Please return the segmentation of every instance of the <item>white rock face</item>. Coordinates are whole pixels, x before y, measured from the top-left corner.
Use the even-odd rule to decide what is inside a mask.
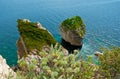
[[[67,42],[68,42],[72,45],[78,46],[82,46],[82,42],[83,38],[82,38],[74,31],[69,31],[71,30],[67,31],[64,31],[66,30],[62,27],[60,27],[60,31],[63,39]]]
[[[98,51],[96,51],[94,55],[100,57],[98,56],[103,56],[103,53],[102,53]]]
[[[75,17],[68,18],[64,20],[61,24],[59,30],[60,28],[60,32],[62,37],[65,41],[70,43],[71,45],[76,46],[82,46],[82,41],[85,35],[86,31],[86,27],[81,17],[79,16],[73,16]]]
[[[37,27],[41,29],[46,30],[46,28],[45,28],[40,24],[42,23],[37,22]]]
[[[30,20],[28,19],[23,19],[23,22],[30,22]]]
[[[12,79],[16,79],[16,74],[7,64],[5,59],[0,55],[0,79],[9,79],[7,78]]]

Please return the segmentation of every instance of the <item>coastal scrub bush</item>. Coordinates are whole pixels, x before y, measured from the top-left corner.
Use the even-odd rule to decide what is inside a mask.
[[[52,45],[49,52],[47,52],[43,51],[39,52],[39,57],[40,55],[41,59],[39,63],[40,72],[36,74],[36,72],[34,72],[34,68],[30,69],[28,68],[30,64],[27,64],[26,69],[28,69],[28,72],[27,73],[23,71],[21,72],[22,71],[17,72],[27,79],[89,79],[93,78],[94,75],[98,68],[98,66],[94,65],[91,61],[77,60],[76,59],[76,55],[72,54],[68,55],[69,56],[64,56],[64,54],[61,50],[61,46],[56,44],[55,46]],[[22,61],[23,65],[24,63],[22,59]],[[21,64],[21,61],[18,63]],[[23,72],[25,73],[22,73]]]
[[[109,49],[105,48],[102,48],[103,56],[100,56],[99,59],[100,63],[100,67],[101,67],[103,71],[108,71],[106,72],[110,73],[110,76],[113,77],[118,73],[120,74],[120,47],[113,47]]]

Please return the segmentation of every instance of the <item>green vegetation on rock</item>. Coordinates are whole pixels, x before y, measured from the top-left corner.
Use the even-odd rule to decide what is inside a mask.
[[[92,60],[92,57],[88,58],[89,59],[85,61],[81,59],[82,60],[76,60],[77,55],[73,54],[71,54],[67,55],[66,57],[61,49],[62,47],[58,44],[56,44],[56,42],[52,36],[51,36],[47,30],[41,29],[36,27],[37,23],[30,22],[28,21],[18,20],[18,27],[20,34],[23,39],[28,50],[29,51],[36,49],[39,51],[36,57],[34,54],[26,56],[27,57],[28,57],[27,61],[26,61],[25,57],[24,57],[18,61],[18,64],[21,70],[17,70],[17,79],[114,79],[116,75],[116,74],[120,74],[120,47],[114,47],[110,49],[105,49],[107,48],[102,49],[102,51],[103,55],[100,55],[99,58],[99,65],[95,65],[91,60]],[[68,31],[68,29],[77,31],[79,30],[75,30],[79,28],[81,29],[83,28],[84,30],[81,30],[79,33],[84,36],[85,32],[85,24],[84,26],[83,22],[79,16],[78,16],[71,18],[64,21],[63,20],[62,27],[64,26]],[[46,45],[50,45],[53,44],[48,52],[41,50],[42,46]],[[30,58],[27,56],[31,56],[33,58]],[[29,59],[30,62],[28,62]]]
[[[29,52],[34,49],[41,50],[43,46],[48,45],[50,46],[52,43],[53,45],[57,43],[56,42],[54,38],[52,36],[47,30],[41,29],[37,27],[37,23],[35,23],[31,22],[18,19],[17,23],[18,21],[18,29],[20,33],[21,38],[22,37],[25,44],[27,48],[28,53]]]
[[[63,21],[61,25],[63,27],[67,30],[66,31],[68,30],[75,31],[82,37],[84,37],[86,30],[85,24],[84,23],[80,16],[75,16],[70,18],[69,18]]]
[[[85,60],[76,60],[77,55],[73,54],[67,55],[69,56],[64,56],[63,52],[61,50],[61,46],[59,46],[55,45],[55,47],[51,46],[50,51],[48,52],[43,51],[39,52],[40,60],[32,59],[32,62],[29,64],[26,63],[24,58],[20,60],[19,61],[19,66],[23,68],[25,68],[25,72],[24,70],[22,71],[18,70],[17,73],[17,79],[115,79],[115,77],[118,72],[119,75],[120,71],[120,48],[116,47],[111,49],[108,49],[104,48],[103,51],[104,54],[100,56],[99,61],[100,59],[100,64],[98,66],[91,62],[92,58],[93,57],[89,57],[88,60],[84,61]],[[39,63],[40,72],[35,72],[36,67]]]

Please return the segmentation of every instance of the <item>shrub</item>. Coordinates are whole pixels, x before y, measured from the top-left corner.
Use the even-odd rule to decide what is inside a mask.
[[[101,67],[103,71],[108,71],[106,72],[110,73],[111,77],[117,75],[115,74],[120,73],[120,47],[113,47],[110,49],[104,48],[102,49],[103,55],[104,56],[100,56],[99,59],[100,63],[100,67]]]
[[[26,73],[24,72],[27,76],[26,75],[26,79],[34,79],[32,78],[39,79],[91,79],[94,75],[98,68],[98,66],[94,65],[89,61],[85,62],[87,61],[79,60],[77,61],[75,60],[76,56],[77,55],[71,54],[67,56],[64,56],[63,52],[61,50],[61,46],[55,45],[55,47],[51,46],[51,48],[49,52],[50,53],[43,51],[39,52],[39,54],[41,57],[41,59],[39,63],[40,63],[40,71],[37,75],[36,72],[32,72],[34,71],[34,68],[31,67],[32,69],[27,68],[30,66],[29,65],[25,67],[28,69],[29,72]],[[18,63],[21,64],[21,62]],[[25,76],[24,74],[23,76]]]

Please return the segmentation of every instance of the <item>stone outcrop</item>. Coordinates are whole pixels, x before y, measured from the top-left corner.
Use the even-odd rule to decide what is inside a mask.
[[[57,42],[56,41],[53,37],[51,33],[39,23],[37,22],[38,23],[34,23],[26,19],[22,20],[19,19],[18,22],[18,29],[20,33],[20,37],[18,41],[17,40],[18,56],[19,57],[18,66],[19,70],[25,72],[25,73],[29,72],[28,67],[32,65],[33,66],[34,64],[34,67],[33,72],[34,70],[36,74],[39,74],[41,70],[40,66],[41,64],[41,58],[39,54],[39,52],[43,51],[49,53],[50,53],[51,48],[50,48],[52,43],[53,46],[56,45]],[[68,51],[63,47],[62,46],[61,52],[62,50],[65,56],[67,56],[68,55]],[[24,62],[24,66],[23,64],[21,65],[22,62]],[[60,45],[59,43],[58,45]]]
[[[7,64],[5,59],[0,55],[0,79],[16,79],[16,74]]]
[[[18,54],[19,58],[23,58],[22,57],[27,55],[29,53],[35,49],[39,51],[41,51],[43,46],[49,45],[49,47],[52,43],[53,45],[57,43],[56,42],[55,40],[49,32],[49,31],[44,28],[44,26],[43,28],[41,24],[37,22],[37,23],[32,22],[26,19],[20,20],[22,19],[18,19],[18,29],[20,33],[20,37],[18,41],[17,40]]]
[[[29,54],[33,54],[39,51],[40,51],[44,50],[49,51],[48,49],[50,48],[51,44],[55,45],[57,43],[55,39],[53,37],[51,33],[38,22],[35,23],[30,21],[26,19],[20,20],[22,19],[18,19],[18,30],[20,33],[20,37],[18,41],[17,42],[18,52],[18,56],[20,60],[23,56],[27,56]],[[64,53],[67,55],[68,54],[67,50],[66,50],[63,48],[62,48]]]
[[[96,51],[94,55],[98,57],[100,56],[104,56],[102,55],[104,54],[98,51]]]
[[[84,37],[86,30],[85,24],[84,24],[82,20],[79,16],[74,16],[76,17],[69,18],[63,21],[60,26],[60,30],[62,37],[65,41],[70,43],[72,45],[78,46],[82,46],[82,41]]]

